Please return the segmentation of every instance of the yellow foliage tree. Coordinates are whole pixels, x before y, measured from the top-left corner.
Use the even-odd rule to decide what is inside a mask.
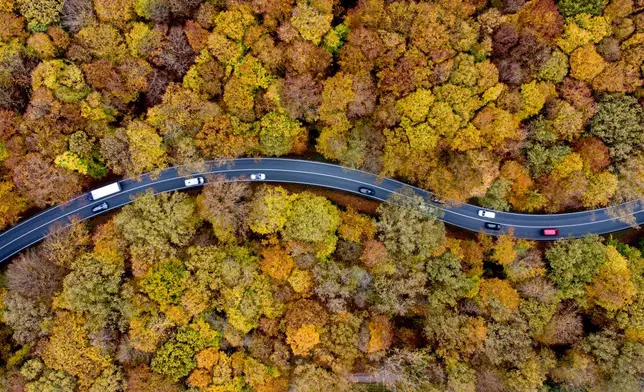
[[[631,279],[631,272],[628,266],[628,262],[617,250],[614,246],[610,245],[606,247],[606,262],[600,269],[598,274],[594,277],[592,283],[586,286],[586,292],[588,297],[591,302],[610,311],[618,310],[631,303],[636,290]]]
[[[315,325],[311,324],[304,324],[298,329],[289,333],[287,330],[287,335],[286,342],[290,345],[292,350],[295,355],[305,356],[308,355],[311,349],[320,342],[320,336]]]
[[[601,55],[598,54],[594,45],[590,44],[575,50],[570,57],[571,76],[576,78],[585,82],[590,82],[606,68],[606,63]]]
[[[377,229],[374,221],[369,216],[361,214],[349,205],[346,210],[341,214],[342,222],[338,229],[338,233],[341,238],[348,241],[359,243],[365,240],[372,240],[376,233]]]
[[[15,187],[14,183],[9,181],[0,181],[0,230],[16,222],[19,218],[22,212],[27,209],[28,205],[27,199],[22,196]]]
[[[512,232],[508,234],[503,234],[498,237],[494,246],[493,251],[492,258],[500,264],[503,265],[507,265],[512,263],[515,261],[518,254],[515,248],[515,241]]]
[[[494,149],[504,146],[509,140],[519,138],[519,129],[520,119],[516,116],[502,109],[497,108],[493,105],[489,105],[480,111],[474,119],[473,124],[479,129],[481,139],[489,148]]]
[[[506,281],[496,278],[491,279],[486,279],[481,281],[479,294],[482,307],[494,319],[498,321],[503,321],[508,319],[514,311],[518,308],[520,301],[517,291],[513,288]]]
[[[556,96],[556,90],[554,84],[546,82],[539,82],[534,81],[522,85],[520,94],[523,102],[522,107],[518,114],[521,119],[525,119],[530,117],[539,113],[545,104],[547,98]]]
[[[302,270],[295,268],[288,279],[288,281],[295,292],[304,296],[308,296],[314,284],[313,277],[310,271]]]
[[[608,171],[604,171],[590,176],[588,186],[582,197],[582,201],[585,208],[596,208],[608,205],[611,199],[617,191],[619,182],[617,176]]]
[[[110,363],[109,359],[103,355],[98,347],[90,345],[87,333],[84,327],[86,321],[78,314],[66,312],[58,312],[54,321],[50,338],[42,354],[42,358],[47,366],[52,369],[64,371],[78,378],[78,382],[81,387],[88,387]]]
[[[322,37],[331,29],[331,22],[333,18],[333,14],[312,6],[316,3],[300,0],[297,6],[293,11],[291,22],[295,28],[299,31],[301,36],[306,40],[310,41],[316,45],[320,44]]]
[[[579,14],[573,18],[569,18],[563,34],[556,40],[556,44],[568,55],[578,48],[590,44],[600,42],[603,38],[611,33],[610,23],[602,16],[594,17],[588,14]]]
[[[166,150],[161,137],[154,128],[142,121],[132,121],[126,129],[129,143],[129,150],[133,173],[131,174],[140,174],[158,168],[165,166],[166,162]]]
[[[261,189],[251,203],[249,207],[250,212],[248,220],[250,229],[257,234],[271,234],[276,233],[283,228],[287,220],[288,214],[291,207],[292,197],[289,196],[287,191],[280,187],[266,187]]]
[[[369,340],[367,346],[367,352],[371,353],[387,349],[392,343],[394,334],[391,323],[387,316],[381,315],[377,315],[368,323],[369,335]]]
[[[261,252],[262,259],[260,263],[260,267],[263,272],[275,279],[280,280],[285,280],[289,275],[294,265],[293,259],[284,248],[277,246],[273,246],[265,249]]]

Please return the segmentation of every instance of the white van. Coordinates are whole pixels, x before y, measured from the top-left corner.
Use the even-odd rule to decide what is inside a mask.
[[[186,187],[201,185],[205,183],[204,177],[198,176],[200,177],[190,178],[185,180],[184,183]]]
[[[483,210],[479,210],[478,212],[478,216],[486,218],[490,218],[492,219],[496,217],[496,216],[495,212]]]

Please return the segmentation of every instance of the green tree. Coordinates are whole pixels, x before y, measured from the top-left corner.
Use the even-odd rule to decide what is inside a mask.
[[[305,192],[296,195],[292,202],[287,221],[286,221],[283,232],[286,239],[291,240],[311,242],[335,241],[335,233],[341,222],[340,211],[326,198],[309,193]]]
[[[175,381],[189,374],[191,370],[195,368],[197,364],[194,355],[201,350],[210,347],[217,347],[220,339],[220,334],[216,331],[205,321],[198,319],[190,324],[180,328],[172,338],[156,351],[151,363],[151,368],[156,372],[167,376]]]
[[[123,370],[113,365],[111,365],[103,371],[99,377],[95,379],[88,391],[89,392],[119,392],[125,389],[126,385],[125,384]]]
[[[260,148],[265,155],[274,156],[278,156],[287,154],[293,150],[296,145],[301,144],[306,140],[307,134],[306,129],[302,126],[300,122],[291,118],[287,115],[276,111],[274,111],[265,115],[260,121],[260,134],[259,136]]]
[[[610,154],[613,159],[617,161],[624,161],[633,155],[633,153],[644,148],[644,111],[636,98],[622,94],[607,94],[602,97],[598,104],[598,111],[591,121],[590,130],[591,135],[599,137],[610,149]]]
[[[432,253],[442,245],[445,239],[445,227],[436,217],[431,209],[420,196],[409,194],[395,194],[386,204],[382,204],[378,209],[380,216],[378,227],[381,233],[381,237],[389,253],[403,259],[413,257],[417,258],[422,261],[427,260]]]
[[[51,60],[40,63],[37,68],[33,71],[32,80],[32,88],[35,90],[42,86],[51,90],[56,98],[64,102],[76,102],[85,98],[89,94],[90,89],[87,85],[80,69],[75,65],[66,61],[65,60]]]
[[[119,318],[120,298],[119,293],[121,280],[124,273],[124,264],[114,264],[100,261],[91,254],[83,254],[71,263],[71,271],[64,279],[62,292],[57,299],[59,306],[83,314],[87,317],[88,325],[92,330],[108,326],[115,326]]]
[[[430,284],[430,293],[427,299],[433,304],[447,304],[452,306],[456,305],[458,300],[465,297],[471,297],[477,290],[478,277],[469,277],[464,274],[461,269],[461,260],[450,252],[447,252],[441,256],[429,260],[426,265],[428,280]]]
[[[56,371],[46,370],[42,376],[26,385],[26,391],[29,392],[73,392],[75,389],[77,384],[75,378],[63,371]]]
[[[198,227],[200,220],[196,213],[196,206],[194,200],[188,196],[181,193],[154,195],[151,190],[135,199],[133,203],[123,208],[115,218],[115,223],[125,239],[130,245],[130,251],[139,267],[144,271],[155,262],[171,256],[176,252],[175,246],[183,246],[187,245]],[[134,265],[136,274],[137,265]]]
[[[546,251],[546,257],[550,266],[549,278],[556,283],[561,292],[563,298],[578,298],[584,295],[584,286],[592,281],[593,276],[597,273],[606,260],[606,249],[597,236],[588,236],[581,239],[567,240],[554,243],[552,247]]]
[[[179,304],[182,295],[186,287],[187,272],[185,267],[179,260],[173,260],[161,263],[154,266],[149,274],[140,284],[143,291],[147,293],[149,297],[157,302],[162,306],[174,305]]]
[[[27,19],[29,28],[34,31],[45,31],[48,25],[56,24],[59,20],[59,17],[63,7],[64,0],[17,0],[16,3],[18,9],[21,15]]]
[[[560,0],[557,2],[557,6],[562,14],[567,17],[571,17],[581,13],[585,13],[593,15],[601,15],[604,8],[609,2],[606,0]]]

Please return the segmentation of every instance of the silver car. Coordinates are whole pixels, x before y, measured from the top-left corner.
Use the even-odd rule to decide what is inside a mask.
[[[107,210],[109,207],[108,203],[104,202],[100,204],[95,206],[92,208],[92,212],[95,213]]]
[[[254,173],[250,175],[250,179],[255,181],[256,180],[265,180],[266,177],[264,173]]]

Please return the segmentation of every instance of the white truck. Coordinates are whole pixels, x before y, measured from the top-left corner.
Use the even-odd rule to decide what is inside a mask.
[[[121,191],[120,183],[116,182],[111,184],[101,187],[90,192],[88,196],[88,200],[93,201],[115,194]]]

